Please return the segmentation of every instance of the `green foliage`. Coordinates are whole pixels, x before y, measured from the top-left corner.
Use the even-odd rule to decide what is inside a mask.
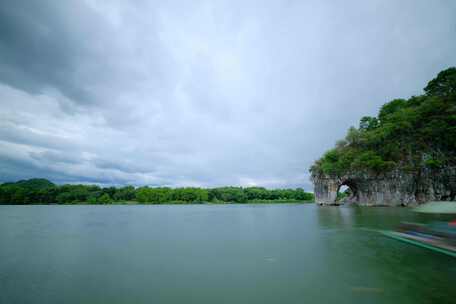
[[[425,162],[426,167],[433,169],[437,169],[442,167],[443,166],[443,162],[441,160],[437,159],[427,159]]]
[[[342,192],[338,191],[337,193],[336,200],[338,202],[348,197],[349,197],[350,193],[349,189],[346,189],[348,190]]]
[[[380,110],[378,115],[378,119],[382,122],[386,121],[390,115],[397,112],[405,106],[406,102],[406,100],[402,99],[395,99],[383,105]]]
[[[350,127],[345,138],[345,140],[349,146],[350,145],[355,146],[361,144],[361,141],[362,139],[360,130],[359,130],[352,126],[353,127]]]
[[[97,204],[98,202],[96,196],[89,196],[88,199],[87,203],[88,202],[90,204]]]
[[[136,201],[145,204],[182,204],[210,202],[215,203],[255,203],[309,201],[313,200],[313,194],[306,192],[302,189],[275,189],[271,190],[260,187],[225,187],[206,189],[193,187],[179,188],[157,187],[144,187],[136,188],[129,186],[118,188],[112,187],[102,188],[92,185],[65,185],[57,186],[45,180],[38,182],[32,180],[13,183],[0,184],[0,204],[76,204],[80,203],[99,204],[106,204]]]
[[[376,152],[367,150],[369,151],[364,151],[359,153],[353,161],[352,164],[352,168],[359,170],[359,169],[363,170],[364,169],[370,170],[376,172],[380,172],[384,171],[388,169],[395,163],[383,160],[381,156],[376,153]]]
[[[360,121],[359,130],[364,131],[369,131],[374,129],[378,127],[379,125],[379,121],[376,117],[364,116],[366,117],[362,117]]]
[[[428,84],[424,89],[427,95],[444,97],[456,94],[456,68],[452,67],[443,71],[441,71],[435,79],[431,80]]]
[[[249,200],[248,199],[247,193],[244,192],[243,188],[239,187],[224,187],[220,188],[214,188],[209,190],[209,194],[208,196],[212,202],[213,201],[217,200],[219,201],[228,202],[245,203]],[[250,192],[250,197],[252,197],[254,192],[252,192],[251,194]]]
[[[48,189],[54,187],[55,185],[51,182],[45,179],[35,178],[34,179],[24,180],[19,181],[15,183],[15,185],[20,186],[24,188],[26,188],[30,190],[37,190]]]
[[[108,193],[104,193],[103,195],[98,198],[97,202],[101,204],[108,204],[112,202],[112,200]]]
[[[451,68],[439,73],[436,79],[431,80],[425,90],[425,95],[411,97],[410,99],[395,99],[382,106],[377,117],[362,117],[358,128],[351,127],[348,131],[345,139],[337,142],[336,147],[328,151],[312,166],[311,171],[314,174],[322,173],[330,175],[342,175],[351,171],[370,171],[378,173],[388,171],[398,166],[405,169],[412,170],[425,167],[435,169],[448,165],[455,165],[456,159],[456,68]]]
[[[136,195],[135,190],[136,189],[132,186],[128,186],[117,189],[113,195],[113,199],[116,201],[132,201],[134,200]]]

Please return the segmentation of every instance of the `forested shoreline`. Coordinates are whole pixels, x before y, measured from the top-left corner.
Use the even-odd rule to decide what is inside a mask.
[[[101,187],[96,185],[72,184],[57,185],[45,179],[31,179],[15,182],[11,182],[0,184],[0,204],[26,205],[33,204],[121,204],[125,203],[132,204],[186,204],[209,203],[278,203],[301,202],[311,202],[314,198],[313,194],[306,192],[301,188],[293,189],[267,189],[260,187],[229,187],[207,188],[188,187],[182,188],[156,187],[135,187],[131,186],[117,187]]]

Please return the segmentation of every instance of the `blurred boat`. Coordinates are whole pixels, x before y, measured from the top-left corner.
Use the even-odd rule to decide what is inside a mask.
[[[381,233],[388,237],[407,243],[428,249],[454,257],[456,257],[456,247],[441,242],[431,241],[428,239],[415,236],[405,233],[393,231],[381,231]]]
[[[407,243],[428,249],[451,256],[456,257],[456,220],[448,222],[433,222],[429,224],[407,223],[401,223],[397,231],[381,231],[381,233],[388,237]],[[422,213],[447,214],[456,214],[456,202],[430,202],[414,209],[414,211]]]

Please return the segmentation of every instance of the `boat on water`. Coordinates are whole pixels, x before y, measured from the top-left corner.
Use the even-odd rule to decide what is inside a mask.
[[[381,233],[388,237],[410,244],[428,249],[454,257],[456,257],[456,220],[448,222],[434,222],[429,224],[407,223],[403,223],[398,227],[397,231],[381,231]],[[456,202],[431,202],[415,209],[415,212],[445,214],[456,214]]]
[[[456,257],[456,247],[448,244],[430,239],[427,239],[423,237],[416,236],[401,232],[393,231],[381,231],[381,233],[388,237],[407,243],[411,244],[428,249],[454,257]]]

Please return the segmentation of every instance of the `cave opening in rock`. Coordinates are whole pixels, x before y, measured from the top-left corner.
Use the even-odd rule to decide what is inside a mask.
[[[354,202],[358,200],[358,190],[355,182],[351,180],[346,180],[339,185],[337,192],[336,198],[336,202],[341,203],[350,202]]]

